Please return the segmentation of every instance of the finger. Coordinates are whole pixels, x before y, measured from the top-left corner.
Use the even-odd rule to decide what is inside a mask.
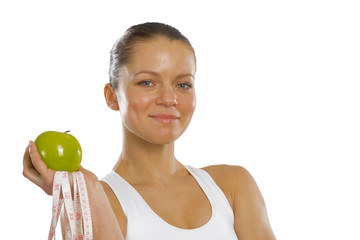
[[[42,160],[37,148],[36,144],[34,142],[30,141],[29,142],[29,146],[30,146],[29,150],[32,163],[34,167],[40,174],[41,175],[47,175],[48,171],[48,169],[46,165],[43,160]]]
[[[32,163],[31,157],[29,151],[29,149],[30,145],[28,145],[25,151],[23,158],[23,170],[33,169],[31,168],[35,169],[34,165]]]
[[[31,144],[36,145],[30,142],[26,149],[24,154],[23,163],[23,175],[32,182],[44,190],[48,195],[52,195],[52,190],[53,180],[55,173],[55,171],[47,168],[46,164],[41,160],[40,156],[31,159],[31,153],[29,153],[35,150],[31,150]],[[38,159],[39,161],[43,163],[40,165],[40,168],[45,168],[46,168],[44,173],[40,174],[33,164],[37,162]],[[37,155],[39,155],[37,150],[36,148]],[[46,166],[41,166],[42,165]]]
[[[28,178],[30,181],[34,183],[40,187],[42,187],[41,184],[40,174],[38,172],[34,167],[31,161],[29,151],[29,145],[28,145],[25,151],[23,159],[23,173],[24,177]]]
[[[30,158],[29,147],[29,145],[28,145],[25,151],[23,159],[23,174],[26,175],[27,173],[33,171],[31,170],[35,170],[37,174],[35,175],[39,175],[39,174],[36,170]]]
[[[51,169],[48,168],[43,160],[42,160],[35,143],[31,141],[29,141],[30,148],[30,154],[32,163],[35,169],[40,175],[40,183],[37,179],[33,179],[36,181],[40,184],[42,184],[38,186],[42,187],[48,194],[50,188],[52,187],[54,175],[55,175],[55,171]]]
[[[30,159],[29,146],[29,144],[26,148],[25,153],[24,151],[23,162],[23,167],[24,169],[29,166],[29,161],[31,161]]]

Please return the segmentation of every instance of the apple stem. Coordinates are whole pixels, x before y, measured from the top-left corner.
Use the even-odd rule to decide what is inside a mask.
[[[71,131],[69,130],[68,130],[63,133],[67,133]]]

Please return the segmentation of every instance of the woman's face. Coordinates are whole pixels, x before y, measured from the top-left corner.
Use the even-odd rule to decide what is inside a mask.
[[[156,144],[165,144],[175,141],[186,129],[190,122],[196,106],[196,99],[194,85],[194,79],[196,68],[194,53],[185,43],[175,40],[169,40],[163,37],[158,37],[153,39],[138,43],[133,46],[133,52],[130,63],[120,69],[119,80],[119,88],[117,92],[117,96],[120,112],[125,129],[147,141]]]

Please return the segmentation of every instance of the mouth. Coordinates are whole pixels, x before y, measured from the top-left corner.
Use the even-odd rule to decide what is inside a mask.
[[[160,122],[165,124],[169,124],[174,122],[178,120],[179,118],[179,117],[172,115],[160,114],[156,114],[158,115],[150,115],[150,117]]]

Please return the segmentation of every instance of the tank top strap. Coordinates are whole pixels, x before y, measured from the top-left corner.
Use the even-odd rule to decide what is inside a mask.
[[[112,171],[101,180],[108,184],[116,196],[123,210],[125,215],[127,218],[132,217],[137,218],[149,214],[149,210],[145,204],[142,198],[136,190],[124,179],[118,174],[114,171]]]
[[[208,172],[202,169],[193,167],[188,165],[184,165],[184,166],[196,180],[203,190],[208,198],[212,206],[214,211],[221,211],[221,214],[225,214],[232,220],[230,221],[234,221],[234,218],[233,211],[224,193],[220,188],[215,182]]]

